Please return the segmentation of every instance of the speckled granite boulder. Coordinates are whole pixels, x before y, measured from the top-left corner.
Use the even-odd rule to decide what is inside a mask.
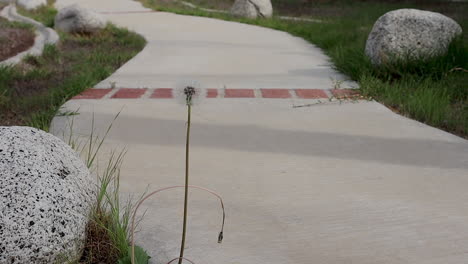
[[[462,29],[455,21],[450,18],[438,13],[413,9],[398,9],[400,10],[391,11],[380,17],[375,23],[372,30],[369,34],[365,49],[365,53],[371,60],[373,64],[380,64],[396,60],[417,59],[424,59],[445,53],[449,45],[454,38],[462,33]]]
[[[270,0],[236,0],[231,8],[230,13],[235,16],[245,17],[249,18],[253,18],[262,17],[267,18],[272,16],[273,10],[272,5]]]
[[[47,0],[18,0],[17,3],[20,6],[28,10],[33,10],[40,7],[40,6],[47,5]]]
[[[73,5],[61,8],[55,18],[55,28],[62,31],[70,33],[94,33],[106,27],[106,20],[99,14],[93,11],[84,8],[75,4]]]
[[[95,198],[95,184],[87,168],[76,153],[64,142],[52,135],[30,127],[0,127],[0,263],[30,264],[35,263],[62,263],[58,259],[78,257],[81,252],[85,236],[85,229],[92,204]]]

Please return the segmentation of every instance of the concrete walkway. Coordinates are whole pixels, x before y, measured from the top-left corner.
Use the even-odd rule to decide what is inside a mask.
[[[455,264],[468,263],[468,141],[412,120],[397,115],[378,103],[365,101],[340,104],[331,102],[315,104],[316,100],[293,97],[280,99],[250,98],[218,98],[208,98],[193,109],[193,123],[191,183],[215,190],[224,197],[227,213],[225,239],[222,245],[216,243],[221,219],[218,202],[210,196],[197,191],[190,192],[189,230],[186,256],[200,264],[309,264],[313,263],[342,264],[410,263],[415,264]],[[210,19],[149,12],[143,13],[116,13],[105,15],[118,25],[128,27],[144,35],[149,41],[148,48],[97,87],[105,88],[113,81],[119,87],[174,88],[181,78],[195,78],[210,88],[274,88],[292,89],[301,88],[330,89],[330,76],[339,76],[327,66],[326,57],[317,49],[301,40],[276,31]],[[121,187],[124,193],[138,195],[146,190],[183,184],[185,108],[172,99],[149,99],[144,96],[138,99],[90,99],[72,100],[63,105],[66,110],[79,110],[80,115],[74,117],[74,134],[89,135],[93,114],[99,131],[103,131],[118,112],[122,112],[108,137],[105,150],[126,147],[128,151],[122,170]],[[153,256],[152,263],[165,263],[178,255],[182,222],[182,190],[174,190],[148,201],[144,209],[148,209],[136,240]],[[146,11],[138,3],[125,0],[78,1],[88,7],[104,12]],[[52,131],[59,136],[72,117],[61,116],[54,119]],[[293,108],[292,106],[313,103],[310,107]],[[70,0],[58,0],[58,5],[69,4]]]
[[[172,88],[182,80],[196,79],[206,87],[213,88],[313,88],[321,89],[332,88],[334,80],[344,80],[344,76],[332,70],[327,58],[316,48],[299,38],[293,37],[286,33],[248,25],[198,17],[181,16],[168,13],[145,13],[149,10],[130,0],[102,1],[93,1],[61,0],[56,4],[60,7],[76,2],[100,12],[107,13],[106,17],[115,24],[129,28],[143,35],[148,40],[148,46],[141,53],[110,77],[96,86],[100,88],[109,88],[113,82],[116,87],[133,88]],[[343,87],[351,87],[354,83],[344,83]]]

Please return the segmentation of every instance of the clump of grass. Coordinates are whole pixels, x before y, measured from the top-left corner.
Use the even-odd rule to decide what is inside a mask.
[[[120,167],[122,163],[125,152],[123,151],[118,153],[112,152],[104,172],[98,174],[98,192],[96,204],[91,217],[89,229],[95,233],[88,234],[88,240],[99,242],[98,246],[90,242],[85,249],[87,255],[83,255],[82,259],[82,263],[116,263],[119,259],[124,258],[128,255],[129,243],[129,227],[128,229],[129,218],[132,211],[132,204],[130,199],[123,206],[120,200],[119,189]],[[96,262],[97,257],[102,260]]]
[[[49,27],[53,28],[54,26],[55,17],[58,11],[54,8],[55,0],[48,0],[47,5],[43,5],[34,10],[27,10],[19,6],[17,6],[18,13],[24,16],[30,17],[31,18],[43,24],[47,27]]]
[[[17,28],[24,29],[32,31],[34,31],[34,26],[30,24],[16,21],[3,20],[3,17],[2,19],[2,27],[6,27]]]
[[[94,116],[91,125],[91,133],[87,139],[83,141],[73,135],[73,116],[71,119],[70,129],[68,137],[68,144],[78,152],[80,153],[90,171],[97,176],[97,182],[96,199],[90,215],[90,219],[86,228],[86,240],[84,249],[81,258],[75,262],[81,264],[92,264],[96,263],[107,264],[127,264],[130,257],[129,223],[130,217],[133,212],[134,206],[130,198],[123,205],[120,195],[120,169],[124,159],[125,154],[125,150],[119,151],[111,151],[110,156],[106,162],[103,170],[99,169],[99,156],[102,151],[102,147],[106,138],[119,114],[115,116],[102,137],[95,134],[94,121]],[[146,253],[143,249],[138,248],[140,264],[144,264],[148,262],[149,257],[146,258],[146,262],[143,260]]]

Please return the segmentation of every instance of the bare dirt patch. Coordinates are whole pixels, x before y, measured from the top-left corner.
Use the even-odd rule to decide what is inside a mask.
[[[15,24],[11,23],[4,19],[0,17],[0,62],[14,56],[15,55],[26,50],[31,47],[34,43],[35,35],[32,30],[16,26]]]

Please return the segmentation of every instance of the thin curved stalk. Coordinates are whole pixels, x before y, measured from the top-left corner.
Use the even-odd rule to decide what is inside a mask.
[[[135,264],[135,242],[134,238],[135,220],[136,214],[139,208],[143,203],[146,200],[152,196],[160,192],[171,189],[180,188],[185,188],[185,185],[180,185],[176,186],[171,186],[159,189],[152,192],[147,195],[140,200],[135,208],[132,216],[131,229],[131,264]],[[218,243],[222,243],[225,220],[225,209],[222,197],[215,192],[209,189],[199,186],[189,185],[186,187],[202,190],[207,192],[215,196],[219,199],[223,213],[222,217],[222,221],[221,230],[218,237]],[[168,264],[176,260],[187,259],[179,257],[172,260]],[[192,263],[194,262],[189,261]]]
[[[179,257],[175,258],[166,264],[169,264],[177,260],[187,260],[189,262],[193,264],[195,264],[194,262],[184,257]]]

